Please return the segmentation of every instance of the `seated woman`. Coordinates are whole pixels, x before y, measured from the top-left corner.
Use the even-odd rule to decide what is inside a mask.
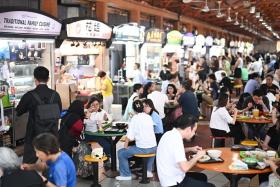
[[[102,129],[102,122],[109,120],[109,116],[106,111],[100,108],[100,103],[99,99],[94,97],[89,102],[86,107],[88,110],[86,115],[86,119],[84,120],[85,126],[85,131],[92,132],[98,132],[99,129]],[[111,147],[110,140],[105,137],[100,137],[92,135],[89,135],[85,134],[85,141],[94,141],[101,145],[103,148],[107,156],[111,155]]]
[[[143,102],[144,108],[144,112],[152,117],[153,122],[154,126],[154,131],[156,138],[158,144],[160,139],[163,134],[163,124],[158,112],[157,111],[155,108],[153,103],[152,100],[148,99],[145,99]]]
[[[153,121],[151,117],[147,114],[143,112],[144,108],[143,103],[139,100],[133,101],[133,108],[137,114],[133,116],[129,124],[128,128],[125,142],[124,147],[118,151],[119,166],[120,176],[115,177],[118,180],[132,180],[131,172],[129,166],[128,159],[132,157],[135,154],[148,154],[156,152],[156,145],[157,145],[155,136],[154,132]],[[152,170],[155,157],[150,157],[147,162],[147,177],[153,177]],[[129,142],[135,140],[136,145],[128,147]]]
[[[239,144],[241,139],[240,135],[243,134],[242,129],[240,126],[235,125],[238,110],[235,108],[232,109],[234,113],[232,118],[231,116],[227,109],[227,105],[229,100],[229,96],[225,93],[221,93],[218,100],[218,105],[214,107],[214,108],[211,115],[210,124],[210,128],[211,132],[214,137],[225,137],[229,136],[230,137],[234,137],[234,142],[235,144]],[[215,141],[216,146],[218,146],[223,147],[225,142],[224,141],[218,142],[220,141]],[[233,124],[233,126],[229,126],[229,124]]]
[[[36,187],[43,187],[44,185],[43,180],[40,176],[36,171],[24,171],[20,169],[20,161],[18,157],[15,152],[11,149],[6,147],[0,147],[0,167],[1,187],[31,187],[29,186]]]
[[[168,98],[169,101],[174,101],[176,97],[177,91],[177,89],[175,85],[173,84],[168,84],[166,94]]]
[[[68,109],[67,114],[62,118],[59,133],[59,141],[61,149],[71,157],[72,157],[72,152],[74,147],[77,147],[79,143],[78,142],[80,139],[81,132],[82,132],[84,127],[83,123],[84,117],[84,109],[83,104],[80,100],[77,100],[73,101]]]
[[[35,170],[43,172],[44,171],[48,171],[48,177],[46,178],[42,176],[44,182],[46,187],[76,187],[76,172],[74,164],[71,158],[64,152],[60,150],[59,144],[57,138],[53,135],[49,133],[43,133],[34,138],[33,143],[34,148],[37,156],[42,162],[34,164],[24,164],[20,167],[24,170]]]
[[[263,150],[274,149],[272,150],[277,150],[280,144],[280,116],[278,116],[278,117],[275,124],[271,127],[269,128],[268,132],[267,132],[264,140],[263,143],[261,143]],[[278,110],[274,108],[272,114],[273,118],[276,118],[276,110]]]

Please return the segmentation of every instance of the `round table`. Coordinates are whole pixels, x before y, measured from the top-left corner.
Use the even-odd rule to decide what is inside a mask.
[[[124,132],[119,132],[111,133],[113,132],[108,133],[107,134],[105,130],[104,133],[96,132],[90,132],[86,131],[85,134],[89,136],[93,136],[106,137],[110,138],[111,148],[111,169],[112,173],[110,174],[106,174],[109,176],[107,177],[112,177],[112,178],[116,176],[117,167],[116,160],[116,146],[117,142],[121,139],[121,137],[127,134]],[[112,138],[115,137],[115,139]]]
[[[243,176],[247,176],[259,174],[268,173],[272,171],[271,168],[266,168],[262,170],[253,169],[243,170],[233,170],[229,169],[229,167],[233,161],[233,160],[238,159],[240,159],[239,155],[239,151],[232,151],[231,148],[214,148],[222,151],[222,155],[221,158],[225,161],[221,163],[198,163],[195,165],[199,168],[207,170],[214,171],[222,173],[227,177],[230,182],[230,186],[233,187],[237,187],[238,185],[238,180]]]
[[[268,118],[263,119],[261,118],[256,119],[258,118],[243,118],[237,117],[236,121],[238,122],[252,124],[267,124],[272,123],[272,119],[270,118],[266,119]]]

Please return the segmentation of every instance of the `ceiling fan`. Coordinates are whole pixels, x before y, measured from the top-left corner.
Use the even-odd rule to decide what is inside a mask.
[[[183,3],[196,3],[205,2],[203,0],[182,0]]]

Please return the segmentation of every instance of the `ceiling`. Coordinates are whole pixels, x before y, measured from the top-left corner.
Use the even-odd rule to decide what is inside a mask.
[[[144,3],[178,13],[178,15],[182,15],[190,17],[195,18],[213,25],[221,27],[229,31],[235,32],[243,34],[250,36],[267,37],[276,39],[276,34],[280,34],[280,0],[221,0],[221,14],[224,14],[224,16],[219,18],[217,17],[218,9],[218,2],[219,0],[134,0],[136,1]],[[209,12],[204,12],[201,10],[205,7],[206,3],[205,1],[207,1],[207,4],[210,10]],[[256,16],[257,12],[260,12],[260,17],[262,17],[264,21],[260,21]],[[232,20],[231,22],[226,22],[229,14],[229,7],[230,9],[230,16]],[[238,12],[237,18],[240,25],[234,25],[236,18],[236,13]],[[250,13],[250,9],[252,10],[255,6],[255,13]],[[268,29],[261,23],[266,22]],[[244,27],[240,28],[242,21],[243,16],[243,23]],[[271,26],[271,31],[269,30],[269,26]],[[275,33],[273,36],[273,32]]]

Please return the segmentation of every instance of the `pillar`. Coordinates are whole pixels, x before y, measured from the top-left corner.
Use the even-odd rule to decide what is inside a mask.
[[[108,7],[106,2],[96,1],[96,14],[97,20],[107,23],[108,23]]]
[[[129,20],[131,22],[135,22],[139,24],[140,24],[140,10],[132,10],[130,11]]]
[[[41,5],[40,9],[45,12],[55,17],[57,17],[58,12],[58,8],[57,4],[58,4],[57,0],[41,0],[40,7]]]
[[[161,29],[163,29],[163,17],[159,16],[155,16],[155,27]]]

